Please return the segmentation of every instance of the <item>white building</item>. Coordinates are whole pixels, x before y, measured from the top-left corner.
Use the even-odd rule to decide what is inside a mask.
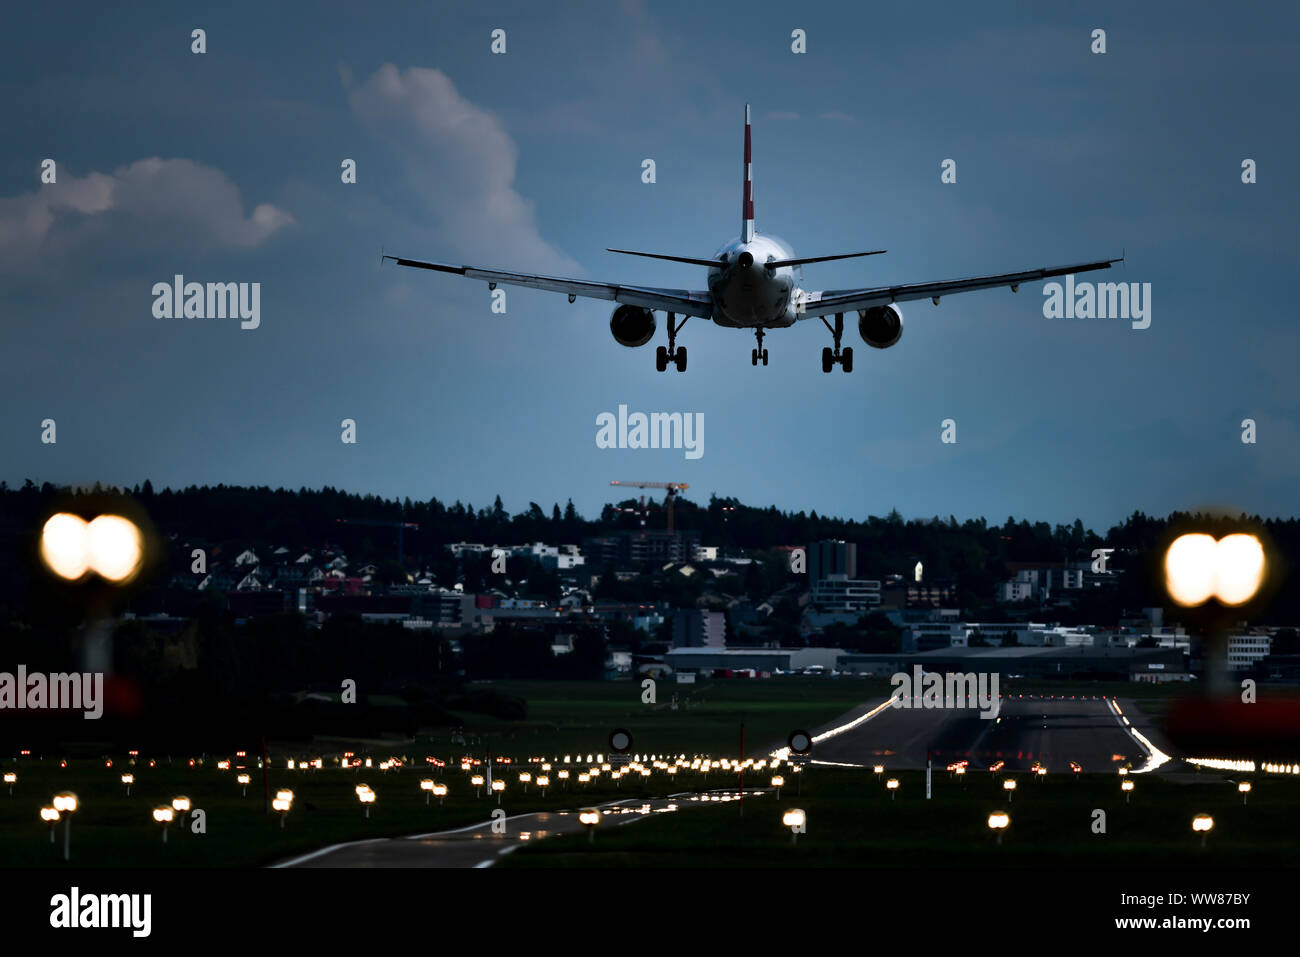
[[[1256,662],[1268,656],[1271,650],[1272,636],[1265,634],[1243,634],[1230,636],[1228,644],[1228,665],[1230,670],[1250,670]]]
[[[512,555],[531,559],[551,570],[569,570],[585,564],[585,559],[577,545],[566,545],[552,546],[539,542],[530,545],[516,546],[509,550]]]
[[[860,580],[832,577],[815,581],[812,588],[811,604],[828,610],[865,612],[881,604],[881,581]]]

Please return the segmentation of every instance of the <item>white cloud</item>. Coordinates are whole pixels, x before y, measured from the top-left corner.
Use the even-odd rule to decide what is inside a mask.
[[[87,234],[89,226],[111,213],[120,213],[155,230],[166,225],[169,240],[180,234],[199,243],[238,247],[255,247],[278,230],[295,222],[288,212],[269,204],[260,204],[245,218],[240,190],[222,171],[191,160],[149,157],[118,168],[110,174],[94,172],[79,178],[61,171],[56,183],[42,185],[38,192],[0,198],[0,259],[12,264],[55,250],[66,249]]]
[[[401,71],[386,63],[348,97],[355,116],[382,136],[402,167],[402,189],[415,205],[421,224],[437,228],[440,242],[473,264],[572,274],[579,269],[571,259],[545,242],[537,229],[533,204],[514,188],[519,149],[496,116],[460,96],[451,80],[438,69],[411,68]],[[434,258],[447,252],[431,249],[409,253]]]

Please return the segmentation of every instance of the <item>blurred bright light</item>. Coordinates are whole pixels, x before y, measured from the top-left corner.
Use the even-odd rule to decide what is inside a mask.
[[[1262,545],[1255,536],[1247,534],[1231,534],[1218,542],[1217,596],[1221,602],[1227,605],[1240,605],[1250,600],[1259,589],[1263,579],[1265,560]]]
[[[65,579],[74,580],[81,578],[90,568],[89,545],[89,529],[84,520],[77,516],[65,513],[57,513],[45,523],[42,531],[41,552],[43,560],[54,573]]]
[[[1011,817],[1005,812],[994,812],[989,815],[988,820],[988,824],[989,828],[996,830],[1008,828]]]
[[[804,826],[806,822],[806,817],[805,812],[801,809],[795,808],[787,811],[783,814],[782,821],[783,825],[792,828],[800,828]]]
[[[1265,560],[1262,544],[1255,536],[1243,533],[1231,534],[1216,542],[1210,535],[1197,533],[1180,536],[1171,545],[1165,557],[1166,587],[1171,598],[1180,605],[1197,606],[1215,597],[1223,604],[1233,606],[1244,604],[1256,594],[1263,580]]]
[[[103,577],[117,583],[124,582],[134,575],[140,565],[143,552],[140,530],[131,522],[120,516],[102,515],[89,522],[89,556],[90,566]]]
[[[139,570],[143,556],[143,539],[137,526],[126,518],[114,515],[102,515],[87,524],[81,517],[67,513],[58,513],[50,518],[43,527],[41,545],[42,559],[54,573],[67,580],[78,580],[92,569],[113,583],[125,583]]]
[[[1213,818],[1209,815],[1202,814],[1194,817],[1192,824],[1193,831],[1198,832],[1208,832],[1213,828],[1214,824]]]

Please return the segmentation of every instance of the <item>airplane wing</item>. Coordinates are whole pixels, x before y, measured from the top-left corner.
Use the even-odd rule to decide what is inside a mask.
[[[649,309],[676,313],[683,316],[710,317],[713,311],[712,299],[708,292],[623,285],[495,270],[469,266],[429,262],[384,255],[382,259],[391,259],[401,266],[415,267],[459,275],[488,282],[528,287],[548,291],[567,293],[571,300],[575,297],[602,299]]]
[[[1020,284],[1070,274],[1110,268],[1111,264],[1122,261],[1117,259],[1082,264],[1030,270],[1023,272],[946,281],[848,290],[827,290],[808,293],[794,305],[798,314],[811,317],[861,310],[884,304],[931,298],[937,301],[940,297],[968,291],[1008,286],[1015,290]]]

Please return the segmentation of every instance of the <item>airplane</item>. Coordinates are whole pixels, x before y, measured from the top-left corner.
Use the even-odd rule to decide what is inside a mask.
[[[754,330],[758,346],[751,351],[751,365],[768,365],[768,351],[762,343],[769,330],[789,327],[804,319],[819,317],[833,337],[833,346],[822,349],[822,371],[829,374],[837,363],[845,373],[853,371],[853,348],[841,346],[845,313],[857,311],[859,335],[867,345],[881,350],[892,346],[900,340],[904,321],[899,302],[931,299],[936,307],[944,295],[1007,286],[1016,293],[1022,283],[1107,268],[1122,258],[957,280],[837,290],[805,291],[801,287],[802,265],[882,254],[885,250],[800,258],[782,241],[755,231],[752,171],[750,105],[745,106],[742,215],[741,235],[722,246],[711,260],[610,248],[610,252],[707,267],[707,291],[647,287],[545,276],[381,255],[381,262],[391,259],[401,266],[426,269],[487,281],[490,289],[502,284],[566,293],[571,304],[579,297],[610,300],[619,304],[610,317],[612,338],[625,347],[645,346],[656,333],[655,311],[667,313],[667,346],[656,347],[656,369],[662,373],[671,364],[681,373],[687,369],[687,348],[676,344],[676,337],[690,317],[710,319],[719,326]]]

